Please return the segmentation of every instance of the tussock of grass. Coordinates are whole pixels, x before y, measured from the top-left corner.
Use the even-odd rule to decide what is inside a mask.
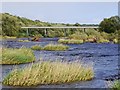
[[[31,42],[28,40],[18,40],[18,42]]]
[[[35,45],[30,48],[33,50],[42,50],[42,47],[38,45]]]
[[[44,45],[43,50],[45,50],[58,51],[63,51],[68,49],[69,47],[65,45],[61,44],[54,44],[56,45],[52,44],[49,44],[45,46]]]
[[[3,48],[2,51],[2,59],[0,60],[0,64],[18,64],[22,63],[33,62],[35,59],[35,57],[31,49],[30,49],[23,47],[24,48],[17,49],[7,48]]]
[[[49,45],[45,45],[44,47],[38,46],[40,45],[35,45],[30,48],[33,50],[42,50],[55,51],[63,51],[68,49],[69,47],[67,45],[59,44],[47,44]]]
[[[106,39],[100,39],[96,41],[98,42],[96,43],[108,43],[110,41]]]
[[[59,43],[70,44],[79,44],[83,43],[83,40],[79,40],[71,39],[59,39],[58,41]]]
[[[55,84],[68,83],[76,81],[89,80],[91,80],[92,79],[94,75],[93,70],[91,66],[87,66],[85,65],[84,67],[84,65],[77,62],[72,63],[64,62],[51,62],[45,61],[47,62],[42,62],[37,64],[33,64],[32,66],[24,68],[25,69],[16,69],[11,72],[3,81],[3,84],[13,86],[32,86],[36,85],[51,84]]]
[[[68,37],[70,39],[80,40],[84,40],[88,38],[87,34],[83,33],[76,33],[78,34],[73,34]]]

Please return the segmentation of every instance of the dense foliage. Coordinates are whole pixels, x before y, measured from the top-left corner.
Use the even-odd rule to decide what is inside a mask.
[[[103,31],[109,33],[113,33],[117,31],[118,30],[120,30],[120,17],[116,16],[109,18],[105,18],[100,24],[100,31]]]

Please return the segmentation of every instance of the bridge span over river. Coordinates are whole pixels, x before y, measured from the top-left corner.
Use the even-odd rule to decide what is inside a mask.
[[[34,29],[41,29],[39,30],[43,29],[46,37],[47,35],[47,29],[57,29],[55,30],[60,29],[64,29],[65,31],[65,36],[66,34],[66,30],[69,29],[82,29],[85,33],[86,29],[95,29],[95,30],[99,29],[99,26],[60,26],[62,27],[58,26],[60,27],[54,27],[56,26],[52,27],[50,26],[49,28],[48,26],[42,27],[44,26],[39,27],[33,26],[29,26],[31,27],[21,27],[22,29],[26,29],[26,32],[29,37],[29,30]]]

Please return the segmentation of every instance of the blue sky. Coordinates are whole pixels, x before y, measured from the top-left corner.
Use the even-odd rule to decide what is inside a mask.
[[[33,20],[37,20],[35,19],[42,21],[57,23],[75,23],[77,22],[81,24],[96,24],[101,23],[99,22],[105,18],[107,18],[113,16],[118,15],[118,3],[116,2],[75,2],[56,2],[37,2],[4,2],[2,5],[2,12],[7,12],[11,14],[28,18]]]

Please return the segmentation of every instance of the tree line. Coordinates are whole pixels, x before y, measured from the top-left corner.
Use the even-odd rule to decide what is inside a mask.
[[[53,23],[45,22],[38,20],[31,20],[24,17],[15,16],[8,13],[0,13],[0,16],[2,16],[1,22],[0,24],[2,24],[2,32],[0,32],[1,34],[5,36],[5,35],[8,36],[26,37],[27,36],[26,33],[26,29],[21,29],[21,27],[26,26],[99,26],[96,24],[89,24],[91,25],[83,24],[83,25],[78,23],[72,24],[57,23]],[[100,29],[98,30],[101,32],[105,32],[110,34],[112,33],[116,33],[119,29],[120,31],[120,17],[116,16],[112,16],[114,17],[106,18],[99,24]],[[61,37],[65,36],[65,32],[64,34],[65,31],[62,29],[56,29],[58,30],[53,29],[49,29],[47,33],[48,37]],[[30,31],[30,36],[38,35],[39,36],[43,37],[45,36],[44,31],[45,30],[33,29],[31,30]],[[77,31],[80,31],[80,29],[76,30],[72,29],[68,29],[67,31],[67,35],[69,35],[73,34]]]

